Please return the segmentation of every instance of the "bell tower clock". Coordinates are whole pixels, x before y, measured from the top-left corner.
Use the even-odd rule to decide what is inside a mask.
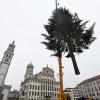
[[[7,49],[4,54],[4,55],[0,64],[0,86],[4,85],[4,82],[9,68],[12,58],[14,54],[14,47],[15,49],[14,40],[13,43],[9,44],[9,45]]]

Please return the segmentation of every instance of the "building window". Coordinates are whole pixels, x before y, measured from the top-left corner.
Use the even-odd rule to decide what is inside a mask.
[[[32,89],[32,85],[30,85],[30,89]]]
[[[95,86],[95,91],[99,91],[98,90]]]
[[[6,58],[8,58],[8,54],[7,53]]]
[[[42,91],[42,87],[41,85],[41,89]]]
[[[95,82],[92,83],[95,85]]]
[[[52,91],[51,88],[50,86],[50,91]]]
[[[36,93],[35,91],[35,95],[36,97]]]
[[[29,90],[29,95],[30,97],[31,93]]]
[[[39,91],[39,87],[38,85],[38,89]]]
[[[33,88],[34,90],[34,86],[33,84]]]
[[[34,94],[34,92],[32,92],[32,97]]]
[[[35,90],[37,90],[37,86],[35,86]]]
[[[42,92],[41,95],[42,97]]]
[[[47,85],[46,87],[46,92],[47,90]]]
[[[37,96],[39,96],[39,92],[38,91]]]
[[[9,59],[11,56],[12,55],[9,55]]]

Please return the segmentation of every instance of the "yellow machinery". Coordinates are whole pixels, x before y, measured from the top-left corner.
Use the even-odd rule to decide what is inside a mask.
[[[60,86],[60,93],[58,97],[58,100],[66,100],[66,98],[64,94],[63,87],[63,77],[62,68],[62,64],[61,57],[58,57],[59,69],[59,74]]]
[[[60,86],[60,93],[58,97],[58,100],[66,100],[66,98],[64,94],[63,87],[63,78],[62,67],[62,63],[61,58],[63,57],[59,56],[58,55],[58,59],[59,69],[59,74]],[[57,0],[55,0],[56,8],[57,11],[57,4],[58,6]]]
[[[93,100],[93,98],[91,97],[89,97],[89,100]]]

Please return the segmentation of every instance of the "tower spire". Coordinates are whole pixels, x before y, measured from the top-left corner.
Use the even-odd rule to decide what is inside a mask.
[[[15,44],[14,45],[15,41],[11,42],[13,43],[10,43],[7,49],[7,52],[9,52],[13,53],[14,52]]]
[[[1,62],[0,63],[0,86],[2,86],[3,85],[8,71],[12,58],[14,54],[13,55],[15,46],[14,44],[14,40],[12,43],[10,43],[6,51],[5,52]]]

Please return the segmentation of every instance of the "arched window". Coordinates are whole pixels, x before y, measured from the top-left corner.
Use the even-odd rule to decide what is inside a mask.
[[[7,56],[10,58],[11,56],[12,55]]]
[[[8,58],[8,54],[6,54],[6,58]]]

